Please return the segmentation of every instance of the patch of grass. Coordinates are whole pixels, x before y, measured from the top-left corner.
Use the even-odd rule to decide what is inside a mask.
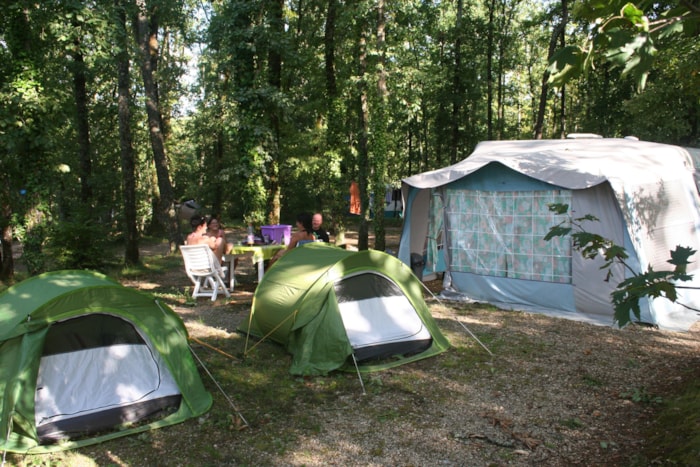
[[[658,465],[697,465],[700,458],[700,379],[692,377],[688,383],[680,388],[678,395],[666,401],[662,410],[650,430],[648,437],[649,441],[646,445],[648,446],[644,453],[649,462]]]
[[[567,419],[558,421],[560,425],[570,429],[580,429],[584,427],[585,426],[584,422],[577,418],[571,418]]]
[[[472,368],[476,367],[479,363],[483,363],[484,361],[488,361],[490,357],[477,343],[476,346],[465,347],[461,346],[452,348],[449,352],[444,353],[439,363],[442,368],[447,369]]]
[[[636,403],[649,404],[659,404],[663,402],[663,400],[660,396],[656,396],[648,392],[648,391],[644,386],[639,388],[634,388],[628,391],[621,393],[620,395],[623,399],[627,399],[632,401]]]
[[[597,378],[593,376],[588,374],[583,374],[582,379],[585,385],[591,387],[599,387],[604,386],[605,383]]]

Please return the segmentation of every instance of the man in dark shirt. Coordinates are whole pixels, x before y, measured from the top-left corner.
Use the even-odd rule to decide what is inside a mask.
[[[322,224],[323,220],[321,213],[315,213],[312,217],[312,224],[313,232],[317,239],[327,243],[331,242],[330,241],[328,232],[322,228]]]

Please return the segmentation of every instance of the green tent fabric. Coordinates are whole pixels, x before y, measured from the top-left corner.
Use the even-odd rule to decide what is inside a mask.
[[[303,375],[322,375],[334,370],[354,370],[351,356],[366,355],[358,367],[363,372],[379,370],[433,356],[449,348],[449,343],[430,314],[422,294],[422,285],[409,268],[396,258],[383,252],[371,250],[355,252],[320,243],[312,243],[289,251],[270,268],[256,289],[249,320],[241,325],[239,330],[262,339],[269,338],[284,346],[293,357],[289,373]]]
[[[187,331],[181,319],[168,307],[147,294],[124,287],[117,282],[99,273],[87,271],[56,271],[28,279],[5,290],[0,296],[0,431],[0,444],[3,451],[23,453],[40,453],[74,448],[97,443],[118,437],[178,423],[206,412],[211,407],[212,397],[203,386],[187,342]],[[173,392],[152,402],[151,410],[162,404],[161,418],[138,419],[146,412],[135,412],[137,419],[129,418],[134,424],[116,423],[109,430],[102,426],[92,435],[89,429],[77,436],[52,433],[59,438],[43,440],[37,417],[42,393],[58,397],[68,390],[59,383],[54,387],[37,387],[38,380],[50,374],[50,367],[45,363],[56,357],[62,365],[71,360],[63,355],[108,355],[110,359],[93,363],[102,367],[127,368],[131,353],[118,354],[137,348],[147,356],[158,378],[158,384],[172,381]],[[74,399],[89,399],[102,393],[117,392],[124,389],[109,388],[104,374],[92,381],[90,375],[83,374],[89,359],[76,364],[58,368],[71,391],[85,393],[72,394]],[[135,372],[124,372],[114,377],[128,382],[138,380],[144,370],[140,365]],[[98,407],[90,412],[91,425],[102,416]],[[125,415],[113,406],[110,415]],[[57,348],[55,355],[47,355],[49,346]],[[122,335],[121,328],[132,330]],[[166,408],[166,402],[177,404]],[[136,339],[140,345],[130,345]]]

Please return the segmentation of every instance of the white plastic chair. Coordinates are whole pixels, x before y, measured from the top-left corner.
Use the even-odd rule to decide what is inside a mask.
[[[212,302],[216,300],[217,296],[221,289],[227,297],[230,297],[230,293],[224,282],[224,278],[226,273],[227,268],[222,266],[208,245],[181,245],[180,250],[184,260],[186,273],[195,286],[192,294],[193,298],[204,297],[211,297]]]

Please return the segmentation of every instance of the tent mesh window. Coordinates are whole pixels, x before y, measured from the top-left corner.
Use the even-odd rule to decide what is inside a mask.
[[[452,234],[448,235],[451,269],[455,271],[500,277],[504,277],[560,283],[571,283],[571,262],[572,250],[570,237],[556,237],[549,241],[543,240],[550,228],[566,220],[566,215],[557,215],[549,210],[549,205],[555,203],[571,205],[571,190],[525,191],[505,191],[457,190],[447,189],[446,194],[445,209],[447,228]]]
[[[408,356],[426,350],[432,343],[432,337],[413,306],[406,296],[394,282],[382,275],[375,273],[364,273],[348,276],[335,282],[334,287],[343,323],[357,361],[379,360],[398,355]]]
[[[43,444],[69,438],[74,439],[89,434],[112,430],[125,423],[137,422],[166,414],[178,409],[181,399],[180,391],[159,355],[130,322],[112,315],[95,313],[53,324],[46,335],[40,366],[35,397],[37,433]]]

